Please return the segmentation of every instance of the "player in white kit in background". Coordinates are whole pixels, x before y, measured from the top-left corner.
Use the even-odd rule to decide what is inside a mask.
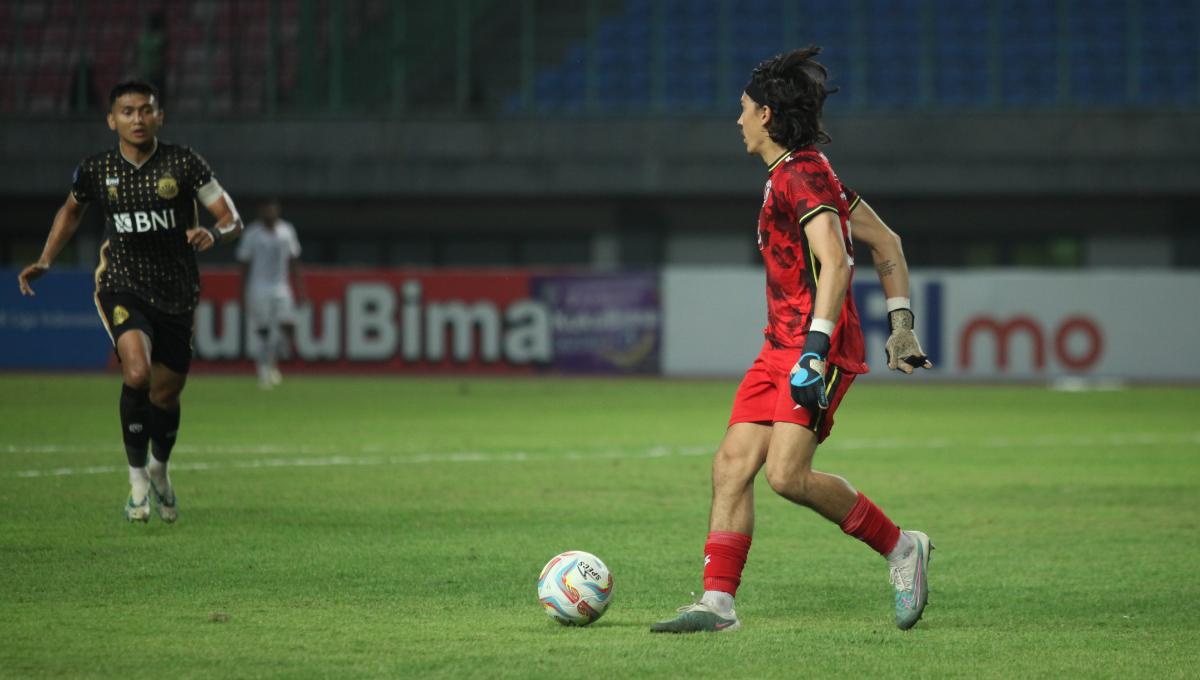
[[[301,250],[294,226],[282,218],[279,201],[273,199],[264,202],[259,208],[258,219],[249,225],[239,242],[236,257],[242,264],[242,301],[250,327],[260,341],[255,357],[260,388],[269,389],[282,382],[277,360],[290,356],[295,325],[295,294],[304,299],[303,281],[299,274],[298,260]]]

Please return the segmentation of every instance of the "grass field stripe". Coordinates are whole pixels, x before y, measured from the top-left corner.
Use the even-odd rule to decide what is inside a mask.
[[[638,450],[570,451],[560,453],[502,452],[463,452],[358,456],[350,455],[330,455],[306,457],[286,457],[223,461],[182,461],[172,463],[171,469],[185,471],[240,469],[373,466],[448,463],[521,463],[533,461],[643,459],[711,455],[711,446],[657,446]],[[891,439],[855,440],[824,444],[824,448],[855,450],[908,448],[1026,448],[1052,447],[1081,448],[1186,444],[1200,444],[1200,432],[1174,436],[1146,433],[1092,437],[1037,437],[1029,439],[998,437],[970,442],[941,439],[915,441]],[[30,478],[106,474],[128,470],[125,465],[102,465],[21,470],[6,476],[21,478]],[[9,453],[93,452],[111,447],[54,447],[47,445],[27,449],[9,445],[5,450]],[[246,453],[246,448],[221,449],[220,453]],[[277,445],[266,445],[272,450],[285,449]],[[218,447],[199,447],[215,453]],[[377,453],[379,447],[366,447]]]
[[[1156,433],[1135,433],[1100,435],[1013,437],[1001,436],[978,439],[959,439],[942,437],[912,438],[858,438],[831,439],[821,446],[826,450],[972,447],[983,448],[1032,447],[1147,446],[1177,444],[1200,444],[1200,432],[1171,435]],[[173,451],[189,455],[200,454],[305,454],[314,456],[344,454],[348,451],[347,447],[313,447],[269,443],[256,445],[177,445]],[[557,456],[571,460],[610,457],[692,455],[711,453],[716,445],[699,445],[657,446],[646,449],[608,449],[592,451],[565,451]],[[0,453],[17,454],[92,453],[118,449],[120,445],[107,442],[87,445],[55,444],[27,445],[0,445]],[[428,457],[432,460],[470,460],[478,456],[480,460],[517,454],[521,452],[480,452],[465,451],[437,454],[412,454]],[[366,445],[349,451],[356,454],[378,454],[397,453],[382,445]]]

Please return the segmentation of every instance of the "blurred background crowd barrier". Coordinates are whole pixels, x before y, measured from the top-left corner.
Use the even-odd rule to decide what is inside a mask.
[[[162,138],[197,147],[247,215],[262,198],[277,197],[297,227],[310,273],[311,367],[351,371],[376,363],[397,370],[631,371],[672,374],[734,373],[757,348],[762,289],[754,231],[764,171],[759,159],[746,157],[735,123],[741,90],[755,62],[796,45],[819,44],[839,92],[828,101],[826,123],[835,141],[825,149],[840,174],[901,234],[917,281],[942,292],[919,313],[944,375],[990,379],[1082,374],[1163,380],[1200,378],[1197,362],[1180,349],[1200,341],[1200,324],[1191,318],[1200,250],[1200,0],[691,0],[451,0],[440,2],[357,0],[0,0],[0,194],[5,206],[0,266],[16,267],[35,259],[79,160],[115,142],[103,122],[109,86],[127,76],[147,77],[163,87],[167,119]],[[238,367],[248,342],[232,343],[236,281],[230,249],[204,256],[207,293],[197,321],[199,366]],[[108,356],[43,358],[46,346],[10,352],[27,329],[85,324],[86,309],[46,307],[51,294],[22,302],[3,289],[0,319],[8,366],[94,366]],[[90,275],[103,229],[93,210],[45,286],[78,286],[65,297],[90,306]],[[877,313],[870,254],[859,252],[859,299]],[[1166,343],[1157,357],[1131,348],[1133,332]],[[471,359],[455,358],[456,328],[469,328]],[[708,290],[725,276],[730,284],[691,301],[679,291]],[[323,323],[339,323],[336,352]],[[440,343],[447,355],[432,359],[423,348]],[[612,306],[587,308],[589,294]],[[500,279],[517,287],[500,296]]]

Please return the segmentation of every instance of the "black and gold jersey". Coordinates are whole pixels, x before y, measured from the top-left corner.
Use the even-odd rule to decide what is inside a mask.
[[[118,147],[84,159],[75,171],[72,192],[78,203],[100,203],[105,217],[105,236],[96,277],[98,290],[133,294],[166,313],[185,313],[194,309],[199,300],[199,278],[195,251],[187,241],[186,230],[198,225],[197,197],[215,185],[212,172],[206,161],[190,148],[159,141],[151,156],[140,167],[125,159]]]

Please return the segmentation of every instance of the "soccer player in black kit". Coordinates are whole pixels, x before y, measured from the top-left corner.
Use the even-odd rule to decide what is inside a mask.
[[[193,312],[200,296],[196,253],[236,239],[244,227],[230,196],[220,187],[206,161],[190,148],[158,141],[157,133],[165,118],[155,86],[138,80],[118,84],[110,93],[109,128],[118,134],[118,146],[84,159],[75,171],[71,191],[57,214],[40,258],[20,272],[18,280],[22,295],[35,295],[30,283],[44,274],[77,229],[88,203],[100,203],[105,216],[105,239],[99,251],[95,300],[100,317],[112,340],[122,368],[123,384],[119,401],[120,420],[129,467],[131,490],[123,512],[129,521],[148,522],[152,496],[161,519],[169,523],[178,519],[176,499],[166,468],[180,423],[180,399],[192,357]],[[197,204],[203,205],[217,221],[212,227],[200,227]]]

